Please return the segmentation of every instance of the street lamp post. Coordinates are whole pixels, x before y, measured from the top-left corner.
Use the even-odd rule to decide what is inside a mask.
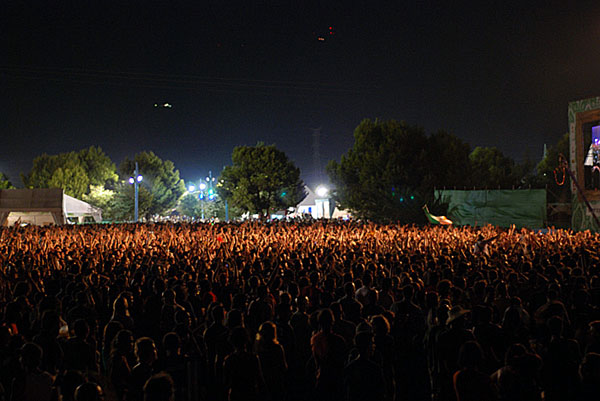
[[[134,185],[134,216],[135,222],[138,222],[139,218],[138,206],[139,202],[138,203],[139,193],[139,183],[143,180],[143,176],[139,175],[138,163],[136,161],[135,166],[134,176],[129,178],[129,183]]]
[[[201,208],[201,219],[204,220],[205,216],[205,208],[204,201],[205,203],[204,195],[204,191],[206,188],[206,184],[202,182],[199,185],[200,192]]]

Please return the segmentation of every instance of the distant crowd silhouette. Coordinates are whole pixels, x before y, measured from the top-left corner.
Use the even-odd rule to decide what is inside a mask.
[[[137,401],[253,400],[290,401],[309,400],[564,401],[595,400],[600,392],[600,235],[552,229],[542,234],[513,228],[379,225],[363,222],[262,223],[248,222],[236,224],[169,223],[0,228],[0,401],[100,400]]]

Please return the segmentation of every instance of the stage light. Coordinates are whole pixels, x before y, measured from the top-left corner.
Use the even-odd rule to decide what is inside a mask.
[[[317,187],[316,192],[317,195],[321,198],[323,198],[327,196],[329,191],[327,187],[320,185],[322,186]]]

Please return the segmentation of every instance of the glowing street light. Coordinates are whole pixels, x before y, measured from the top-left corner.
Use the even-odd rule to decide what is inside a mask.
[[[195,191],[195,186],[193,185],[189,185],[188,189],[188,193],[189,192],[191,193]]]
[[[135,222],[138,222],[138,213],[139,183],[143,180],[143,176],[139,175],[138,163],[136,161],[135,166],[134,176],[129,178],[129,183],[134,185],[135,198],[134,201],[134,214]]]

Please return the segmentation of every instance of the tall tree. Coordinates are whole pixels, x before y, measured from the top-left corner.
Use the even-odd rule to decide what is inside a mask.
[[[78,155],[89,178],[90,185],[101,186],[110,186],[118,180],[118,176],[116,172],[116,166],[108,156],[104,153],[100,147],[89,146],[91,147],[79,151]]]
[[[90,192],[90,185],[103,186],[108,183],[112,183],[117,178],[115,165],[99,147],[91,147],[77,152],[70,152],[53,155],[43,154],[34,159],[31,171],[26,175],[22,175],[22,180],[26,188],[62,188],[67,194],[80,199]]]
[[[117,221],[132,221],[134,218],[134,201],[135,203],[134,186],[126,182],[122,182],[116,185],[114,196],[108,201],[106,209],[103,209],[103,218],[108,220]],[[153,205],[153,196],[149,189],[144,185],[140,185],[139,188],[138,198],[139,216],[144,216],[148,217],[156,213],[151,212]]]
[[[429,140],[421,128],[408,125],[404,122],[372,120],[366,119],[361,122],[354,132],[354,144],[347,154],[343,155],[340,162],[332,161],[327,166],[328,173],[336,188],[335,194],[336,200],[342,207],[351,209],[357,216],[369,219],[406,222],[419,221],[423,219],[421,207],[431,196],[431,182],[425,179],[430,176],[430,181],[437,179],[431,172],[429,149]],[[435,168],[443,168],[436,163]]]
[[[300,170],[290,161],[285,153],[279,150],[273,145],[266,146],[262,142],[254,146],[237,146],[232,153],[232,165],[225,167],[219,179],[217,191],[222,198],[228,200],[231,205],[264,216],[269,216],[270,212],[295,206],[305,197],[304,184],[300,178]]]
[[[426,188],[431,187],[442,188],[463,187],[467,185],[472,174],[469,156],[471,149],[469,144],[463,141],[456,136],[445,131],[439,131],[428,138],[427,163],[426,173],[424,183]]]
[[[521,174],[519,168],[511,158],[505,155],[498,149],[494,147],[476,147],[470,155],[469,158],[471,162],[472,174],[472,185],[479,188],[485,188],[494,189],[499,187],[505,189],[520,185]]]
[[[0,172],[0,189],[10,189],[14,188],[14,187],[7,176],[3,173]]]
[[[199,199],[197,195],[189,193],[183,196],[180,200],[177,208],[180,213],[186,216],[191,217],[197,218],[202,216],[201,204]]]
[[[179,200],[186,190],[184,182],[180,177],[179,172],[171,161],[167,160],[164,161],[152,152],[142,152],[135,155],[132,160],[126,158],[121,164],[119,168],[121,179],[126,180],[133,175],[136,161],[139,167],[139,172],[143,177],[142,186],[148,189],[152,197],[151,205],[144,214],[148,217],[157,214],[163,214],[175,208]]]

